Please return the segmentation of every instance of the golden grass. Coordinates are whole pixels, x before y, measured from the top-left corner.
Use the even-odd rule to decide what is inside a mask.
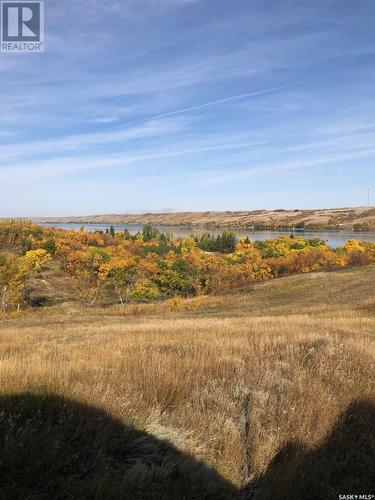
[[[289,441],[298,441],[310,449],[321,446],[339,416],[353,400],[364,399],[375,402],[374,336],[375,328],[375,302],[374,297],[375,265],[341,272],[295,276],[258,285],[246,293],[217,297],[193,299],[182,303],[135,306],[124,312],[117,307],[87,310],[67,305],[4,318],[0,323],[0,385],[2,395],[25,392],[50,392],[104,409],[112,416],[163,439],[214,467],[225,477],[238,486],[263,474],[279,450]]]

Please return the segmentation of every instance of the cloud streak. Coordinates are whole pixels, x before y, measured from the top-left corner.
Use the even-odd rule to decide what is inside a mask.
[[[348,192],[354,182],[366,189],[375,184],[373,160],[375,102],[373,98],[375,38],[373,27],[375,5],[372,0],[363,0],[360,7],[337,0],[297,3],[293,0],[258,2],[239,0],[233,4],[211,0],[108,0],[67,0],[63,3],[51,2],[46,7],[46,52],[40,56],[0,54],[0,82],[2,93],[0,120],[0,217],[33,211],[55,213],[54,204],[67,213],[77,212],[82,206],[95,213],[97,198],[109,211],[120,206],[125,196],[134,203],[134,210],[145,205],[135,192],[138,188],[150,207],[167,205],[194,209],[235,208],[240,197],[253,209],[249,189],[270,200],[269,191],[273,189],[275,205],[285,199],[281,193],[291,189],[303,200],[314,193],[317,205],[338,203],[340,192]],[[335,181],[338,186],[326,195],[323,188]],[[315,172],[319,171],[320,186],[316,188]],[[346,204],[356,204],[355,195]],[[345,176],[334,175],[344,168]]]

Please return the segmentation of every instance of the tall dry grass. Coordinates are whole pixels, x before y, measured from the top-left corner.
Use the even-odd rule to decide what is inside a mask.
[[[290,441],[299,442],[308,449],[319,448],[330,433],[340,415],[353,400],[375,401],[374,336],[375,329],[374,266],[344,272],[293,277],[257,286],[246,294],[186,301],[181,304],[146,306],[122,312],[117,308],[86,310],[68,306],[3,319],[0,325],[0,385],[2,394],[20,393],[25,391],[54,393],[104,409],[112,416],[163,439],[214,467],[238,487],[264,474],[278,451]]]

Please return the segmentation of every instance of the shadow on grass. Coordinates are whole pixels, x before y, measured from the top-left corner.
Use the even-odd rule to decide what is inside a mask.
[[[40,396],[28,394],[0,397],[0,499],[15,500],[138,499],[193,500],[268,499],[338,499],[339,494],[372,494],[375,488],[375,406],[367,401],[353,402],[339,418],[332,432],[318,449],[308,450],[298,443],[287,444],[277,455],[264,474],[241,491],[203,463],[177,450],[170,444],[117,421],[101,410],[56,396]]]
[[[239,497],[233,486],[213,470],[189,456],[178,451],[170,444],[117,421],[101,410],[56,396],[39,396],[28,394],[22,394],[0,398],[0,498],[10,500],[126,499],[202,499],[223,500]]]
[[[345,411],[339,417],[331,432],[319,448],[313,449],[308,449],[299,443],[288,443],[276,456],[263,476],[247,486],[246,490],[253,492],[248,498],[261,499],[269,499],[338,500],[340,495],[370,495],[368,498],[375,494],[375,405],[371,402],[363,400],[351,403]]]

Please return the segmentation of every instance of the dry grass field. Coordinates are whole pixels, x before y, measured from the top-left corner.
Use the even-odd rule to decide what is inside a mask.
[[[1,498],[171,498],[175,499],[264,498],[336,498],[343,493],[374,493],[375,429],[375,382],[374,354],[375,320],[375,265],[336,272],[294,276],[257,285],[243,293],[216,297],[200,297],[184,301],[175,300],[163,304],[135,305],[128,308],[84,309],[70,303],[5,317],[0,322],[0,368],[1,388],[0,411],[0,471],[3,483]]]

